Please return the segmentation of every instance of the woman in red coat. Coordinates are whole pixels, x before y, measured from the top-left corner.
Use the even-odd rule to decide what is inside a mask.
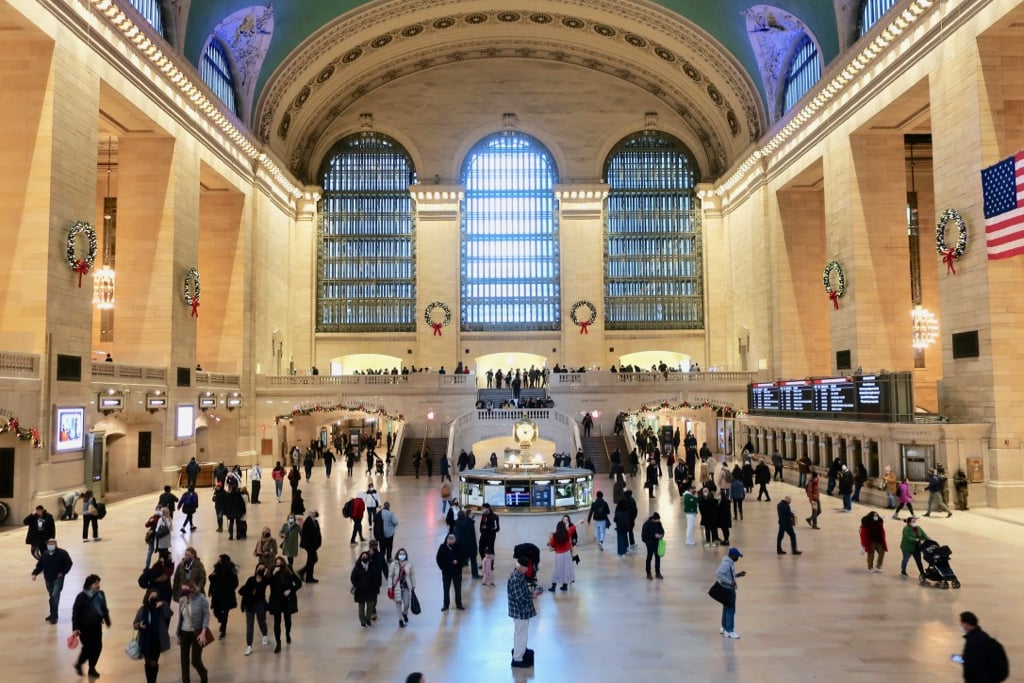
[[[557,525],[555,531],[551,536],[548,544],[555,552],[554,570],[550,590],[554,592],[556,584],[561,583],[561,590],[566,591],[569,583],[574,582],[575,578],[572,557],[572,536],[575,531],[575,527],[568,527],[564,521],[560,520]]]
[[[861,519],[860,540],[862,548],[867,557],[867,571],[873,573],[881,573],[884,556],[887,551],[886,539],[883,521],[878,513],[873,511]]]

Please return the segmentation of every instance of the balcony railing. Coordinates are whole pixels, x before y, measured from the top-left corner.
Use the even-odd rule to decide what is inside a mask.
[[[166,384],[167,378],[167,369],[162,367],[135,366],[117,363],[100,362],[92,362],[92,378],[106,378],[112,380],[119,380],[129,383],[147,383]]]
[[[38,378],[39,372],[39,356],[30,354],[2,351],[0,354],[0,376],[4,377],[27,378]]]

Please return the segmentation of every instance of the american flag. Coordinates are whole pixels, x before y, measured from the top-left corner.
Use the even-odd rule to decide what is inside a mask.
[[[1024,151],[1019,153],[981,171],[982,179],[987,249],[988,259],[999,259],[1008,258],[1024,253]]]

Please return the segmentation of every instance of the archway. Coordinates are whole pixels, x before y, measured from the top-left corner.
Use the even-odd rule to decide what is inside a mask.
[[[642,371],[647,371],[664,363],[671,370],[687,372],[692,364],[692,355],[678,352],[661,350],[649,350],[620,355],[619,360],[619,367],[626,366],[632,366],[638,368]]]
[[[394,368],[400,372],[403,366],[402,359],[398,357],[384,354],[351,354],[337,357],[330,360],[330,375],[351,375],[357,373],[390,373]]]
[[[476,365],[475,372],[478,388],[487,388],[487,382],[486,374],[489,370],[495,373],[499,370],[504,374],[511,370],[513,374],[517,370],[528,370],[532,368],[545,369],[547,358],[541,355],[521,352],[509,352],[507,353],[495,353],[477,357],[474,361]]]

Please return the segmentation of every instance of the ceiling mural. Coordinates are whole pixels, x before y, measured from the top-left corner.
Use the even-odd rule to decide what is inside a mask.
[[[778,119],[781,113],[782,91],[789,66],[788,61],[796,43],[807,33],[817,45],[817,39],[804,22],[797,17],[776,7],[767,5],[756,5],[744,11],[750,42],[758,62],[770,123]]]
[[[233,13],[216,26],[213,32],[223,43],[231,54],[237,73],[237,84],[243,112],[250,112],[256,89],[256,83],[274,34],[274,7],[272,2],[269,6],[252,6]]]

